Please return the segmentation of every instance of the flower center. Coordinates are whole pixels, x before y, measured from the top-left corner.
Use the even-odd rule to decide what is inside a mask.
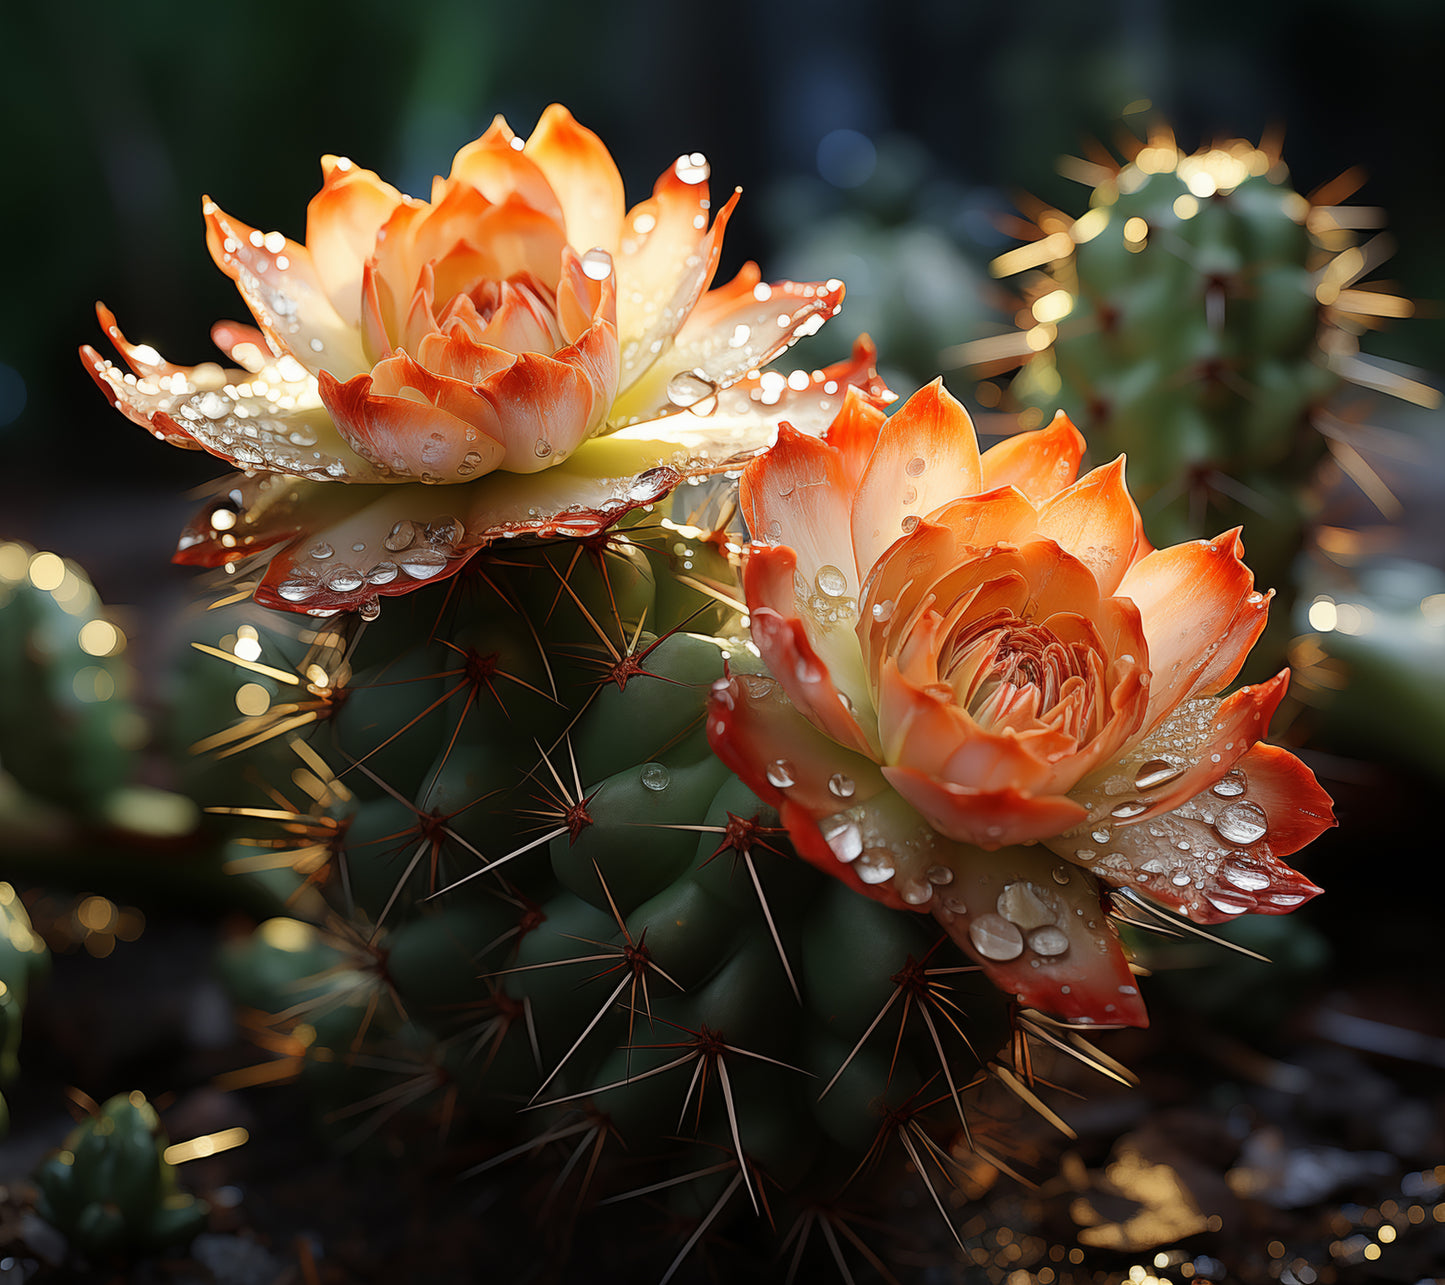
[[[1081,736],[1086,735],[1094,714],[1099,659],[1087,644],[1065,642],[1049,627],[1002,609],[980,619],[960,622],[946,642],[940,657],[940,676],[953,691],[955,700],[984,728],[1031,723],[1042,719]]]

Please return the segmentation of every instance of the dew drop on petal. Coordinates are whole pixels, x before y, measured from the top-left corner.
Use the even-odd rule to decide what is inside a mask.
[[[835,797],[842,799],[850,798],[855,793],[855,782],[844,773],[834,773],[829,777],[828,784],[829,792]]]
[[[1110,815],[1118,819],[1127,819],[1138,816],[1147,810],[1148,805],[1139,800],[1127,800],[1114,805],[1110,811]]]
[[[534,444],[534,453],[537,458],[544,459],[550,457],[553,453],[553,445],[544,438],[538,437]]]
[[[1206,891],[1205,897],[1216,909],[1225,914],[1232,915],[1242,914],[1254,909],[1256,905],[1254,898],[1246,896],[1232,897],[1226,892],[1215,890]]]
[[[590,279],[599,281],[604,280],[612,274],[612,262],[611,255],[604,249],[600,247],[593,247],[580,256],[580,264],[585,275]]]
[[[1035,929],[1055,922],[1058,914],[1050,902],[1054,897],[1027,881],[1021,880],[1009,884],[998,897],[996,908],[1000,916],[1023,929]]]
[[[316,579],[308,577],[297,577],[282,581],[277,587],[277,592],[280,597],[291,602],[301,602],[312,596],[318,591],[319,583]]]
[[[383,542],[387,549],[394,552],[406,549],[415,541],[417,530],[415,524],[409,520],[403,519],[395,524]]]
[[[1269,887],[1272,881],[1267,873],[1248,862],[1237,860],[1230,860],[1223,864],[1219,872],[1223,877],[1238,888],[1248,892],[1257,892]]]
[[[696,369],[680,371],[667,380],[666,393],[669,401],[675,406],[682,408],[689,408],[715,395],[718,389],[716,384],[701,371]]]
[[[1214,794],[1220,797],[1233,798],[1242,795],[1246,789],[1244,774],[1237,769],[1232,769],[1211,787]]]
[[[923,906],[933,897],[934,889],[932,884],[925,882],[914,882],[904,884],[900,890],[900,896],[906,904],[914,906]],[[858,868],[860,876],[867,883],[868,879],[861,864]]]
[[[1151,790],[1173,781],[1183,773],[1184,767],[1183,763],[1162,758],[1156,758],[1141,764],[1136,773],[1134,780],[1135,787],[1140,790]]]
[[[1245,801],[1228,804],[1214,820],[1214,828],[1226,841],[1243,845],[1252,843],[1263,837],[1267,831],[1267,816],[1258,805]]]
[[[339,566],[330,570],[323,579],[324,586],[329,590],[340,593],[350,593],[360,588],[364,582],[362,575],[354,568],[347,566]]]
[[[310,557],[317,560],[326,560],[333,556],[335,551],[332,545],[325,541],[318,541],[307,551]]]
[[[823,835],[834,855],[840,862],[849,863],[858,859],[863,851],[862,837],[858,826],[850,820],[843,819],[824,823]],[[891,867],[887,874],[874,881],[881,882],[892,874]]]
[[[767,779],[775,787],[781,789],[789,788],[795,784],[795,779],[793,775],[793,766],[787,759],[778,759],[769,764],[766,770]]]
[[[954,871],[948,867],[940,865],[934,865],[927,870],[926,876],[930,883],[941,886],[950,884],[954,878]]]
[[[1052,869],[1051,874],[1055,883],[1061,886],[1067,886],[1071,881],[1071,876],[1069,870],[1063,866],[1057,866]]]
[[[894,876],[895,870],[893,854],[887,848],[873,847],[863,852],[855,867],[859,878],[864,882],[871,885],[881,884]],[[835,847],[834,849],[840,860],[852,860],[844,857]],[[909,904],[922,904],[919,902],[912,902]],[[857,827],[850,827],[856,832]],[[907,897],[904,889],[905,901]]]
[[[680,156],[675,163],[674,168],[676,175],[682,182],[693,185],[705,182],[710,177],[710,166],[703,154],[696,152]]]
[[[986,913],[973,920],[969,926],[969,937],[975,949],[985,958],[997,961],[1006,961],[1014,959],[1021,955],[1024,947],[1024,940],[1019,928],[998,914]]]
[[[648,789],[654,791],[661,791],[666,789],[670,783],[670,771],[665,765],[657,762],[649,762],[642,767],[640,774],[641,783]]]
[[[1058,928],[1051,925],[1042,927],[1030,934],[1028,941],[1029,946],[1039,955],[1052,958],[1065,954],[1069,948],[1069,940],[1066,934]]]
[[[921,476],[927,467],[925,459],[921,457],[913,457],[906,465],[905,470],[908,476],[915,478]]]
[[[1104,844],[1109,843],[1111,836],[1111,832],[1106,829],[1097,829],[1092,832],[1092,837],[1097,843]]]
[[[446,555],[438,550],[424,548],[407,551],[399,560],[400,569],[413,578],[425,580],[433,578],[446,567],[448,560]]]
[[[381,612],[381,605],[378,596],[372,595],[364,600],[358,609],[358,613],[363,620],[370,621],[377,619]]]
[[[915,515],[907,515],[902,519],[901,528],[905,534],[910,533],[916,529],[919,523],[919,518]]]
[[[820,594],[828,597],[837,598],[842,596],[846,593],[848,585],[847,578],[839,568],[830,564],[825,564],[819,568],[816,578],[816,586]]]
[[[382,561],[374,565],[364,573],[368,583],[375,584],[385,584],[395,580],[398,574],[398,566],[392,561]]]
[[[889,599],[873,603],[871,613],[874,620],[879,623],[886,623],[892,616],[895,609],[895,604],[893,600]]]

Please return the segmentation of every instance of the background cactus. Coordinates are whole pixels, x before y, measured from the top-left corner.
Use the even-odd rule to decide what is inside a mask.
[[[559,1189],[571,1174],[586,1196],[640,1194],[663,1182],[676,1208],[710,1223],[723,1209],[768,1211],[780,1233],[806,1217],[841,1218],[881,1153],[891,1164],[931,1157],[921,1171],[945,1214],[944,1187],[959,1171],[949,1145],[966,1136],[970,1094],[994,1069],[989,1057],[1008,1037],[1004,1006],[982,981],[977,1004],[968,996],[974,969],[927,917],[884,909],[792,857],[773,814],[710,753],[703,723],[706,694],[724,672],[760,669],[735,612],[698,587],[730,575],[723,537],[655,518],[591,541],[508,548],[477,559],[454,583],[391,602],[374,622],[341,616],[305,628],[311,649],[292,666],[325,709],[302,752],[317,778],[280,831],[256,830],[269,862],[294,857],[292,918],[273,920],[226,952],[225,974],[277,1059],[233,1077],[239,1083],[301,1075],[333,1133],[351,1144],[379,1135],[395,1147],[424,1128],[484,1132],[494,1159],[550,1163]],[[1020,1072],[1004,1070],[998,1082],[1044,1112]],[[1015,1018],[1021,1048],[1051,1024],[1030,1014]],[[710,617],[715,634],[686,632]]]
[[[154,1109],[140,1092],[112,1097],[68,1135],[61,1149],[43,1162],[36,1173],[38,1215],[64,1234],[75,1249],[94,1259],[112,1259],[164,1249],[190,1240],[205,1225],[208,1205],[179,1190],[174,1166],[164,1159],[168,1140]]]
[[[1040,204],[1031,211],[1039,237],[995,259],[994,275],[1019,278],[1023,296],[1018,333],[963,346],[956,354],[987,376],[1024,362],[1008,390],[1027,428],[1064,406],[1085,432],[1096,462],[1127,452],[1131,492],[1138,498],[1151,540],[1160,547],[1243,525],[1259,583],[1287,593],[1315,503],[1310,481],[1329,450],[1356,476],[1363,465],[1349,443],[1351,427],[1329,403],[1346,379],[1427,400],[1432,391],[1378,368],[1359,355],[1358,335],[1387,318],[1409,316],[1413,307],[1382,284],[1361,282],[1389,252],[1382,237],[1363,242],[1358,230],[1379,225],[1380,211],[1338,206],[1360,182],[1353,174],[1307,198],[1294,191],[1275,144],[1229,141],[1186,155],[1167,131],[1157,131],[1121,165],[1105,152],[1062,163],[1066,173],[1091,185],[1088,211],[1077,219]],[[1274,615],[1282,638],[1290,614],[1284,603]],[[997,387],[988,382],[986,402],[997,400]]]
[[[47,954],[44,942],[32,929],[28,915],[14,888],[8,883],[0,882],[0,1088],[17,1076],[19,1069],[18,1052],[23,1014],[28,994],[47,964]],[[8,1112],[3,1095],[0,1093],[0,1137],[8,1130]]]

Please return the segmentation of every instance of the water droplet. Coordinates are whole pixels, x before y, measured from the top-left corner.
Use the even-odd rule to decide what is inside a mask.
[[[951,891],[939,894],[938,902],[941,907],[952,914],[962,915],[967,913],[967,906],[963,898],[956,893]]]
[[[450,515],[442,515],[427,525],[425,533],[427,541],[435,545],[454,546],[464,538],[465,528],[459,520]]]
[[[1039,928],[1030,935],[1028,941],[1029,946],[1039,955],[1052,958],[1065,954],[1069,948],[1069,940],[1066,934],[1058,928],[1050,925]]]
[[[821,682],[825,676],[825,672],[819,665],[804,656],[795,663],[795,674],[799,682],[814,684]]]
[[[702,370],[694,369],[677,372],[667,381],[666,392],[669,401],[675,406],[682,408],[689,408],[715,395],[718,387]]]
[[[901,885],[900,896],[907,905],[920,906],[927,904],[934,894],[934,887],[928,882],[912,882]],[[860,877],[863,872],[860,864]]]
[[[905,534],[913,532],[917,527],[919,523],[919,518],[915,515],[908,515],[903,518],[901,524],[901,529]]]
[[[1219,797],[1231,798],[1241,796],[1246,791],[1246,780],[1244,774],[1237,769],[1232,769],[1212,786],[1212,792]]]
[[[1188,886],[1191,882],[1191,876],[1188,871],[1180,871],[1173,875],[1170,880],[1171,884],[1177,887],[1183,887]]]
[[[1017,881],[1008,885],[998,897],[996,908],[1000,916],[1025,930],[1039,928],[1055,922],[1058,914],[1050,903],[1052,896],[1028,881]]]
[[[696,152],[680,156],[675,163],[674,170],[677,176],[682,182],[693,185],[705,182],[710,177],[710,166],[703,154]]]
[[[1225,861],[1220,870],[1220,874],[1236,887],[1248,892],[1257,892],[1269,887],[1272,881],[1268,874],[1250,863],[1237,860]]]
[[[843,818],[831,821],[823,831],[824,837],[835,857],[841,862],[848,863],[855,861],[863,852],[862,836],[858,827],[853,821]],[[891,867],[886,874],[873,882],[881,882],[892,874]]]
[[[358,613],[363,620],[370,621],[377,619],[382,611],[379,598],[374,595],[364,600],[358,609]]]
[[[793,774],[793,766],[787,759],[778,759],[771,763],[766,770],[767,780],[778,789],[788,789],[796,783]]]
[[[987,913],[972,921],[969,926],[969,937],[975,949],[985,958],[997,961],[1006,961],[1014,959],[1021,955],[1024,947],[1024,940],[1019,928],[999,915]]]
[[[203,415],[211,419],[219,419],[225,416],[231,409],[231,403],[225,398],[213,391],[208,391],[196,404]]]
[[[438,574],[446,567],[448,560],[447,556],[438,550],[423,548],[409,551],[398,560],[400,568],[413,578],[425,580],[432,578]]]
[[[1067,886],[1071,881],[1071,876],[1069,870],[1063,866],[1057,866],[1052,869],[1051,874],[1055,883],[1061,886]]]
[[[347,566],[338,566],[329,571],[324,578],[323,583],[328,590],[340,593],[350,593],[360,588],[364,582],[361,574],[354,568]]]
[[[885,623],[890,620],[895,609],[895,604],[892,599],[876,602],[872,605],[871,612],[873,619],[879,623]]]
[[[1140,790],[1151,790],[1173,781],[1183,773],[1185,767],[1182,763],[1162,758],[1156,758],[1143,763],[1137,770],[1134,781],[1135,787]]]
[[[277,587],[277,592],[280,597],[291,602],[301,602],[314,595],[319,590],[319,581],[311,577],[297,577],[282,581]]]
[[[669,490],[676,476],[672,469],[657,467],[645,471],[637,477],[628,489],[627,496],[629,500],[645,503],[658,499]]]
[[[580,262],[583,272],[588,278],[599,281],[604,280],[612,274],[612,262],[610,254],[600,247],[593,247],[580,256]]]
[[[670,771],[665,765],[655,762],[650,762],[641,767],[640,778],[643,785],[650,790],[657,791],[665,790],[670,783]]]
[[[1220,836],[1229,842],[1244,845],[1252,843],[1263,837],[1267,831],[1267,818],[1262,808],[1250,802],[1245,801],[1231,804],[1222,810],[1213,824]]]
[[[325,560],[331,558],[334,554],[334,547],[326,541],[317,541],[307,552],[310,557],[317,560]]]
[[[1268,895],[1265,900],[1274,905],[1282,907],[1293,907],[1299,905],[1307,899],[1304,894],[1299,894],[1280,892]]]
[[[848,587],[846,575],[837,567],[830,564],[826,564],[819,568],[816,578],[816,586],[820,594],[834,598],[843,597]]]
[[[1237,897],[1232,897],[1228,893],[1216,890],[1211,890],[1205,893],[1206,899],[1219,911],[1228,915],[1236,915],[1245,913],[1255,908],[1256,904],[1255,898],[1244,895]]]
[[[417,530],[416,525],[409,520],[403,519],[395,524],[383,542],[387,549],[394,552],[408,548],[415,541]]]
[[[855,793],[855,783],[851,778],[842,773],[833,773],[828,780],[828,787],[831,794],[840,799],[850,798]]]
[[[915,478],[921,476],[927,467],[925,459],[921,457],[914,457],[907,464],[905,470],[908,476]]]
[[[550,457],[553,453],[553,445],[544,438],[538,437],[534,444],[534,453],[537,458],[544,459]]]
[[[926,876],[930,883],[940,886],[950,884],[954,878],[954,872],[948,866],[936,865],[927,869]]]
[[[895,868],[893,855],[890,850],[880,847],[872,847],[863,852],[855,867],[859,877],[862,881],[871,885],[881,884],[894,876]],[[839,852],[835,851],[841,860],[849,860]],[[856,832],[857,827],[850,827]],[[921,904],[916,901],[910,904]],[[907,900],[905,889],[904,895]]]
[[[1111,831],[1104,829],[1097,829],[1092,832],[1092,837],[1096,843],[1106,844],[1110,841],[1111,835]]]
[[[1125,819],[1137,817],[1147,810],[1148,805],[1139,800],[1126,800],[1114,805],[1110,811],[1111,816],[1118,819]]]
[[[398,574],[398,569],[396,563],[389,561],[382,561],[369,568],[364,574],[367,581],[372,584],[385,584],[395,580]]]

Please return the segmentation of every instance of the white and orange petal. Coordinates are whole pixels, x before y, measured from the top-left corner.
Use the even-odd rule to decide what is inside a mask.
[[[544,111],[523,149],[524,155],[538,166],[559,202],[568,242],[582,252],[598,247],[612,253],[618,248],[625,209],[623,181],[609,152],[595,133],[579,124],[563,106],[553,103]]]
[[[622,354],[619,390],[624,394],[666,351],[710,283],[717,266],[723,234],[739,196],[735,191],[708,228],[711,205],[708,191],[706,166],[683,156],[658,179],[653,196],[627,214],[614,264],[622,285],[618,298],[618,328]],[[622,407],[618,409],[621,417],[642,413]]]
[[[1035,843],[1076,827],[1087,816],[1086,810],[1066,795],[1034,795],[1011,785],[991,791],[947,782],[906,767],[886,766],[881,770],[893,788],[943,836],[990,850],[1005,846]]]
[[[375,252],[378,232],[403,198],[401,193],[373,172],[354,164],[348,159],[328,154],[322,158],[323,186],[307,206],[306,247],[310,252],[316,275],[342,322],[359,329],[362,304],[362,275],[365,264]]]
[[[715,399],[718,391],[759,369],[797,340],[812,333],[840,310],[843,293],[842,282],[800,283],[785,281],[769,284],[759,282],[731,308],[704,308],[711,296],[705,296],[693,310],[671,344],[623,397],[615,414],[621,418],[636,415],[646,419],[682,412]]]
[[[325,481],[381,481],[391,476],[356,453],[340,436],[317,396],[315,381],[290,357],[272,358],[268,349],[252,371],[226,370],[212,363],[192,368],[173,366],[147,347],[128,344],[107,309],[98,308],[102,325],[135,370],[125,373],[88,346],[81,348],[81,358],[98,385],[125,416],[170,444],[202,449],[237,467],[266,469]]]
[[[561,230],[564,214],[561,201],[536,158],[531,155],[499,114],[481,137],[466,145],[455,154],[449,176],[433,184],[433,204],[447,190],[463,184],[473,189],[490,204],[499,205],[511,200],[519,200],[546,217]]]
[[[852,541],[860,577],[865,577],[887,548],[934,510],[962,495],[976,494],[980,488],[979,454],[973,425],[966,411],[943,387],[941,378],[909,398],[884,424],[853,499]]]
[[[369,368],[359,332],[338,313],[306,247],[275,233],[264,233],[229,216],[207,197],[203,199],[208,248],[217,266],[233,280],[256,321],[278,351],[287,352],[314,375],[325,369],[344,380]]]
[[[960,845],[951,845],[946,867],[951,876],[932,901],[933,915],[956,944],[981,965],[991,982],[1022,1005],[1065,1021],[1108,1026],[1146,1026],[1147,1016],[1135,979],[1100,894],[1099,885],[1083,872],[1064,867],[1048,851],[1035,847],[1013,847],[990,853]]]
[[[1094,470],[1039,506],[1036,530],[1074,555],[1094,574],[1101,597],[1113,596],[1133,560],[1144,531],[1140,514],[1125,484],[1123,456],[1110,464]]]
[[[1015,434],[989,448],[980,458],[981,489],[991,490],[1006,485],[1014,486],[1038,506],[1074,483],[1086,445],[1084,437],[1061,410],[1046,428]]]
[[[1146,727],[1155,725],[1178,704],[1211,683],[1217,690],[1219,674],[1236,672],[1260,631],[1269,599],[1254,590],[1253,574],[1243,561],[1237,530],[1208,541],[1200,540],[1157,550],[1136,561],[1122,579],[1117,592],[1138,606],[1147,643],[1152,676]]]

